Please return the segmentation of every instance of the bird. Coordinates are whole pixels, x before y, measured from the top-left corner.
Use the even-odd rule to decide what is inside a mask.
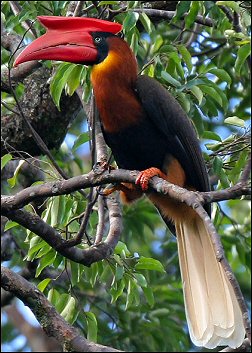
[[[210,191],[208,175],[197,135],[192,124],[187,115],[173,96],[155,79],[138,73],[137,60],[129,45],[120,35],[123,27],[119,23],[92,18],[82,17],[38,16],[38,20],[46,29],[46,33],[29,44],[16,58],[14,66],[33,60],[56,60],[92,66],[91,81],[106,143],[111,149],[115,160],[119,168],[140,171],[136,180],[136,185],[125,183],[120,186],[122,200],[129,203],[133,202],[145,193],[158,210],[166,225],[176,234],[186,316],[190,338],[194,345],[212,349],[218,346],[238,347],[242,344],[245,334],[242,315],[236,296],[224,270],[217,260],[209,232],[204,222],[192,208],[167,196],[152,190],[149,186],[149,181],[155,175],[169,182],[192,191]],[[204,206],[210,217],[211,209],[209,204]]]

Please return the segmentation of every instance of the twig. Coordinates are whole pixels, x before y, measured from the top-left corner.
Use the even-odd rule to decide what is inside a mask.
[[[27,213],[29,212],[14,209],[20,207],[41,193],[45,196],[51,193],[55,195],[69,192],[80,187],[100,184],[115,181],[135,182],[138,172],[133,171],[114,170],[110,172],[106,171],[101,174],[96,174],[92,171],[88,175],[84,176],[75,177],[65,181],[60,181],[32,187],[25,189],[13,196],[7,196],[3,198],[2,207],[2,213],[8,218],[17,222],[40,236],[49,244],[63,255],[77,262],[87,265],[100,260],[109,256],[118,242],[121,231],[121,212],[118,201],[110,196],[107,201],[109,212],[110,228],[109,233],[105,241],[91,248],[82,250],[78,248],[65,248],[66,243],[61,237],[53,228],[43,222],[38,216]],[[158,177],[151,178],[150,184],[156,191],[165,194],[178,201],[183,202],[194,209],[203,220],[211,236],[217,258],[220,262],[233,288],[243,314],[244,326],[246,330],[248,338],[250,338],[250,329],[246,305],[238,284],[224,255],[223,248],[218,235],[207,213],[202,206],[207,198],[203,198],[208,194],[208,200],[215,197],[217,192],[200,193],[190,191],[169,183]],[[239,182],[236,186],[237,190],[242,187]]]
[[[1,99],[1,104],[8,110],[15,114],[20,115],[19,112],[15,111],[14,109],[10,108],[10,106],[2,100]]]
[[[83,216],[79,230],[76,236],[73,238],[69,240],[67,240],[63,247],[67,247],[69,248],[74,246],[80,244],[84,235],[85,233],[86,235],[86,229],[88,225],[89,220],[92,212],[93,207],[96,202],[98,195],[97,193],[95,197],[93,197],[93,188],[91,188],[90,191],[88,198],[88,203]],[[89,239],[88,240],[87,238],[89,245],[91,245],[91,243]]]
[[[98,224],[97,226],[95,239],[94,243],[95,245],[100,243],[102,241],[103,233],[104,235],[105,221],[105,215],[104,204],[104,200],[103,196],[99,195],[98,198]]]
[[[68,177],[65,172],[61,169],[57,163],[46,145],[40,136],[35,130],[32,126],[31,124],[24,114],[21,107],[14,90],[13,89],[11,85],[11,81],[10,70],[9,68],[9,82],[12,93],[12,95],[17,105],[17,107],[19,111],[22,118],[28,126],[36,143],[37,143],[42,152],[47,156],[52,163],[55,168],[58,172],[64,179],[68,179]]]
[[[175,11],[171,11],[152,9],[133,9],[134,12],[143,13],[147,14],[150,17],[158,17],[170,20],[175,16]],[[215,22],[211,19],[209,18],[205,18],[202,16],[198,15],[195,19],[195,22],[206,26],[213,27]],[[188,14],[187,12],[182,15],[182,19],[184,19]]]
[[[198,53],[199,52],[195,53],[192,53],[191,56],[194,57],[198,57],[206,55],[212,54],[219,51],[222,47],[226,45],[226,42],[222,42],[224,43],[220,43],[217,47],[212,48],[212,47],[204,51],[202,51]]]
[[[251,172],[251,154],[250,152],[250,156],[249,156],[247,164],[244,170],[243,171],[241,176],[239,182],[243,184],[247,183],[248,180]]]
[[[105,244],[109,244],[110,247],[115,248],[119,240],[122,230],[122,212],[121,205],[119,201],[119,194],[115,193],[113,196],[111,195],[106,198],[107,205],[108,209],[109,219],[109,226],[110,224],[109,232],[104,242]]]
[[[35,38],[37,38],[37,34],[35,29],[32,27],[32,23],[31,21],[27,19],[28,20],[23,21],[22,24],[25,29],[29,31],[31,35]],[[22,10],[22,8],[19,3],[20,2],[14,1],[9,1],[11,8],[14,14],[14,15],[18,16]]]
[[[231,10],[231,9],[226,6],[220,5],[219,7],[225,14],[230,22],[232,23],[234,18],[233,19],[233,14]]]
[[[77,17],[81,15],[82,8],[84,5],[84,1],[78,1],[75,8],[73,15],[73,17]]]
[[[65,179],[69,178],[68,177],[65,173],[58,165],[44,142],[39,135],[32,126],[31,124],[24,114],[15,92],[12,86],[11,79],[11,67],[10,63],[15,53],[19,48],[28,30],[24,33],[24,34],[19,44],[14,52],[11,56],[8,63],[8,76],[9,86],[13,97],[16,103],[18,109],[22,118],[28,126],[31,131],[33,137],[35,141],[36,142],[43,153],[48,156],[48,157],[51,161],[53,165],[60,175]],[[32,21],[31,26],[34,25]]]
[[[14,210],[16,211],[6,212],[4,211],[3,213],[7,218],[16,222],[38,235],[63,256],[73,261],[84,265],[89,266],[93,263],[110,257],[114,250],[116,243],[115,239],[110,237],[107,241],[96,245],[89,248],[83,249],[76,247],[67,248],[65,245],[67,243],[55,229],[43,221],[40,217],[36,215],[23,210]],[[119,231],[115,233],[118,237]],[[111,223],[115,224],[112,218]]]
[[[89,341],[80,334],[79,330],[67,323],[47,299],[44,294],[37,289],[38,288],[19,275],[7,268],[1,266],[1,286],[6,290],[13,293],[29,307],[32,311],[47,335],[55,337],[57,341],[61,344],[65,351],[86,352],[121,352],[113,348],[93,343]]]

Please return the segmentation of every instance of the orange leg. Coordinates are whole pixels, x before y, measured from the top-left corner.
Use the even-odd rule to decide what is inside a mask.
[[[143,195],[142,191],[137,188],[136,186],[129,183],[121,183],[114,185],[111,187],[109,186],[102,191],[100,195],[107,196],[114,192],[115,191],[120,191],[120,195],[123,202],[124,203],[130,203],[141,197]]]
[[[136,180],[136,184],[141,186],[142,190],[145,191],[148,189],[148,184],[150,179],[154,176],[158,176],[166,180],[167,178],[167,177],[160,169],[153,167],[152,167],[140,172]]]
[[[124,184],[120,183],[119,183],[117,184],[116,184],[112,186],[111,185],[111,184],[104,189],[102,190],[101,195],[106,196],[108,196],[114,192],[117,191],[127,192],[128,190],[128,189]]]

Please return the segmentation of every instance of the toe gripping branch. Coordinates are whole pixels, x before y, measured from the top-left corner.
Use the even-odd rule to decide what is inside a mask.
[[[152,177],[157,176],[162,177],[160,178],[166,179],[166,176],[160,169],[153,167],[140,172],[137,178],[135,183],[136,185],[129,183],[127,183],[109,184],[100,194],[104,196],[108,196],[114,192],[115,191],[120,191],[122,200],[125,203],[129,203],[139,198],[143,195],[143,192],[147,191],[149,182]],[[136,186],[140,186],[141,190]]]
[[[135,183],[141,187],[143,191],[146,191],[148,189],[148,185],[151,178],[155,176],[158,176],[164,179],[166,179],[166,175],[159,169],[154,167],[150,167],[152,168],[149,168],[140,172],[137,178]]]

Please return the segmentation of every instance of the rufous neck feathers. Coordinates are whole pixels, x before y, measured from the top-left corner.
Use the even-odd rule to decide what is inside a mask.
[[[127,127],[140,118],[142,111],[141,106],[135,94],[134,90],[137,77],[137,64],[135,56],[126,42],[120,38],[114,37],[107,38],[109,48],[108,55],[101,63],[94,65],[91,75],[91,80],[93,87],[97,105],[104,128],[108,132],[115,132]]]

